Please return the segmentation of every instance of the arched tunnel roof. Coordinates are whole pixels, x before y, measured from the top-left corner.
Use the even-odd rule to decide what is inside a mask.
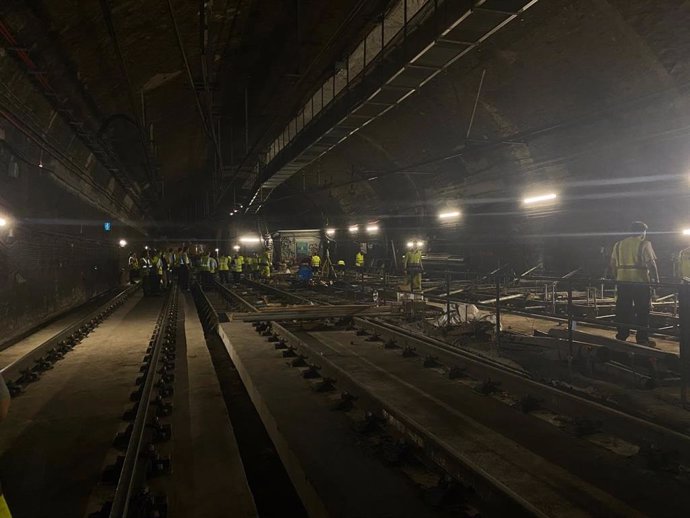
[[[376,1],[295,2],[288,10],[283,2],[231,0],[200,5],[171,0],[157,3],[103,2],[83,6],[49,0],[7,5],[0,12],[7,56],[1,72],[12,93],[3,99],[7,124],[32,138],[61,167],[89,181],[62,179],[93,205],[133,224],[194,226],[211,233],[233,221],[260,219],[267,228],[341,226],[376,221],[400,235],[426,233],[441,243],[499,247],[507,242],[589,239],[587,247],[603,246],[633,219],[646,220],[652,233],[671,236],[690,221],[687,95],[690,6],[672,0],[648,1],[487,0],[474,2]],[[557,204],[527,211],[523,196],[557,193]],[[450,227],[437,219],[439,211],[461,211],[461,222]]]

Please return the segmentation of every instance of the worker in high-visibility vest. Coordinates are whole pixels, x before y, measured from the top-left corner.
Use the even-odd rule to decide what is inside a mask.
[[[199,274],[202,285],[207,286],[211,286],[211,260],[210,256],[207,252],[203,252],[200,258],[199,263]]]
[[[231,265],[232,270],[233,280],[236,284],[240,282],[244,264],[244,257],[237,253],[235,253],[232,260]]]
[[[141,276],[139,274],[140,270],[139,261],[135,252],[133,252],[129,255],[128,262],[129,276],[129,280],[130,284],[134,284],[136,280]]]
[[[677,263],[677,277],[679,277],[681,281],[686,282],[690,282],[690,246],[681,251],[678,256]]]
[[[209,263],[209,270],[211,277],[211,279],[215,278],[215,275],[218,269],[218,262],[215,254],[211,253],[213,254],[210,254]]]
[[[271,274],[271,261],[270,254],[269,250],[265,250],[259,258],[259,267],[261,278],[266,279],[270,278]]]
[[[181,290],[189,290],[190,259],[186,248],[179,247],[175,259],[178,282]]]
[[[620,340],[626,340],[630,334],[630,325],[639,326],[636,333],[636,340],[638,344],[650,346],[656,345],[648,336],[649,317],[651,306],[652,290],[649,283],[658,283],[659,278],[656,262],[656,256],[650,242],[646,239],[647,225],[639,220],[631,225],[631,236],[617,242],[614,246],[610,262],[611,270],[616,280],[621,282],[617,283],[616,320],[618,327],[616,338]]]
[[[312,271],[313,273],[317,273],[320,267],[321,263],[321,259],[318,253],[314,253],[311,257],[311,265]]]
[[[251,269],[252,274],[252,278],[255,280],[258,279],[260,272],[260,259],[259,254],[255,252],[253,255],[252,264],[251,263],[252,271]]]
[[[415,243],[412,247],[405,255],[404,263],[405,273],[408,279],[410,286],[410,291],[421,291],[422,287],[422,273],[423,269],[422,262],[422,252],[418,245]]]
[[[355,266],[358,270],[364,268],[365,256],[362,252],[362,250],[358,251],[355,257]]]
[[[167,252],[163,256],[165,260],[166,265],[165,279],[166,277],[166,286],[171,286],[173,281],[174,272],[175,272],[176,259],[175,254],[173,248],[168,248]]]
[[[225,253],[220,253],[218,257],[218,268],[220,280],[221,284],[225,284],[229,282],[229,275],[230,267],[229,269],[230,261],[230,257],[224,254]]]
[[[150,293],[157,294],[160,290],[163,277],[163,271],[164,271],[162,258],[158,250],[153,250],[151,261],[151,265],[149,273]]]

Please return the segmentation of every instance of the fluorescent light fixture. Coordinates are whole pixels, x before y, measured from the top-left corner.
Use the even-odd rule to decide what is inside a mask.
[[[353,225],[349,227],[348,230],[351,233],[357,233],[359,230],[359,226],[357,225]]]
[[[6,218],[2,217],[0,217],[0,227],[4,227],[7,226],[8,222]]]
[[[555,193],[549,193],[547,194],[539,195],[535,196],[527,197],[523,199],[523,205],[531,205],[551,201],[555,200],[559,196]]]
[[[240,245],[234,245],[233,248],[233,250],[238,251],[240,250]]]
[[[256,244],[261,242],[261,238],[254,236],[243,236],[239,238],[240,243],[251,244]]]
[[[687,229],[683,229],[682,232],[683,235],[690,236],[690,228],[685,228]]]
[[[413,241],[409,241],[406,243],[406,247],[409,248],[413,248],[414,244],[414,242]]]
[[[379,226],[374,224],[370,225],[369,224],[366,228],[366,232],[369,233],[377,233],[379,230]]]
[[[331,236],[335,235],[335,231],[336,232],[334,228],[327,228],[325,231],[326,235]]]
[[[122,249],[123,248],[127,246],[127,241],[124,239],[120,239],[119,241],[119,245]]]
[[[446,212],[442,212],[438,214],[438,218],[442,220],[447,220],[456,219],[460,217],[461,215],[460,211],[450,211]]]

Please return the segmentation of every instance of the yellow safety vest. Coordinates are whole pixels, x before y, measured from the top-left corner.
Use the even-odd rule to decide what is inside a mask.
[[[206,255],[201,257],[200,262],[200,270],[203,271],[210,271],[210,257]]]
[[[321,261],[320,256],[319,256],[315,254],[315,255],[312,256],[311,261],[311,266],[314,267],[319,267]]]
[[[364,255],[360,252],[359,252],[356,254],[355,263],[357,267],[362,267],[364,263]]]
[[[345,266],[345,261],[343,260],[338,260],[337,265],[340,266]]]
[[[613,251],[613,256],[616,268],[616,280],[620,281],[635,282],[649,282],[648,268],[645,264],[642,256],[643,240],[636,236],[632,236],[615,243]]]
[[[154,256],[152,262],[152,268],[156,269],[158,275],[162,275],[163,271],[162,264],[162,262],[159,256]]]
[[[680,252],[679,257],[679,276],[682,278],[690,278],[690,248],[686,248]]]
[[[233,267],[233,271],[236,272],[242,272],[243,268],[244,260],[243,256],[237,256],[234,261]]]
[[[229,260],[228,256],[221,255],[218,259],[219,268],[219,271],[228,271],[229,269]]]
[[[421,251],[410,251],[405,254],[405,263],[407,266],[412,265],[420,265],[421,263],[422,255]]]

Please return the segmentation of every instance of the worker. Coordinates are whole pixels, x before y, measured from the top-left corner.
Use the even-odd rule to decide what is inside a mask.
[[[259,258],[259,264],[260,274],[261,278],[265,279],[269,279],[271,275],[271,264],[270,253],[268,249],[266,249]]]
[[[201,282],[204,287],[209,287],[211,284],[211,275],[210,271],[211,267],[210,262],[210,256],[207,252],[203,252],[200,258],[199,265],[199,274]]]
[[[260,259],[258,253],[255,252],[253,255],[252,266],[252,279],[257,280],[259,276],[260,268]]]
[[[690,282],[690,246],[681,251],[678,256],[677,263],[677,275],[682,282]]]
[[[244,264],[244,260],[243,256],[238,253],[235,253],[232,260],[232,269],[233,281],[236,285],[240,282]]]
[[[311,268],[313,273],[316,274],[318,271],[320,267],[321,263],[321,259],[318,253],[314,253],[311,257]]]
[[[418,245],[415,243],[410,251],[409,249],[405,255],[404,262],[405,274],[410,285],[410,292],[421,291],[422,287],[422,273],[423,269],[422,262],[422,253]]]
[[[166,271],[166,284],[169,288],[172,284],[175,271],[176,259],[175,254],[173,248],[168,248],[167,252],[163,255],[167,266]]]
[[[246,279],[253,279],[253,274],[254,256],[251,254],[247,254],[244,258],[244,263],[243,267]]]
[[[149,273],[150,291],[151,294],[157,294],[160,290],[164,270],[161,255],[157,250],[153,250],[152,255],[150,269]]]
[[[230,257],[224,254],[225,253],[220,253],[218,257],[218,268],[220,281],[223,284],[229,283]]]
[[[11,395],[2,375],[0,375],[0,421],[4,421],[8,414],[11,402]],[[10,518],[12,516],[5,498],[4,493],[0,488],[0,518]]]
[[[177,273],[178,282],[182,290],[189,290],[189,272],[190,262],[186,247],[179,247],[176,255]]]
[[[129,254],[128,262],[129,276],[129,280],[130,284],[134,284],[140,276],[140,271],[139,261],[135,252]]]
[[[215,253],[211,253],[209,259],[209,269],[210,277],[211,281],[215,280],[216,275],[218,268],[217,254]]]
[[[297,274],[297,280],[299,284],[306,285],[310,284],[312,280],[313,276],[313,266],[310,265],[310,262],[305,259],[300,265]]]
[[[363,270],[364,267],[365,257],[364,253],[360,250],[361,251],[358,251],[355,257],[355,266],[357,270]]]
[[[638,326],[636,334],[636,340],[638,344],[654,347],[656,345],[648,336],[649,317],[651,306],[652,291],[649,282],[658,283],[659,278],[656,262],[656,256],[650,242],[646,239],[647,225],[640,221],[632,222],[630,229],[632,235],[618,242],[614,246],[610,262],[611,271],[617,282],[616,319],[618,326],[616,338],[624,341],[629,337],[631,325]]]
[[[142,253],[139,260],[140,271],[141,281],[143,289],[145,295],[149,295],[151,290],[150,286],[151,286],[150,282],[149,275],[151,268],[151,261],[149,256],[149,252],[146,248]]]

